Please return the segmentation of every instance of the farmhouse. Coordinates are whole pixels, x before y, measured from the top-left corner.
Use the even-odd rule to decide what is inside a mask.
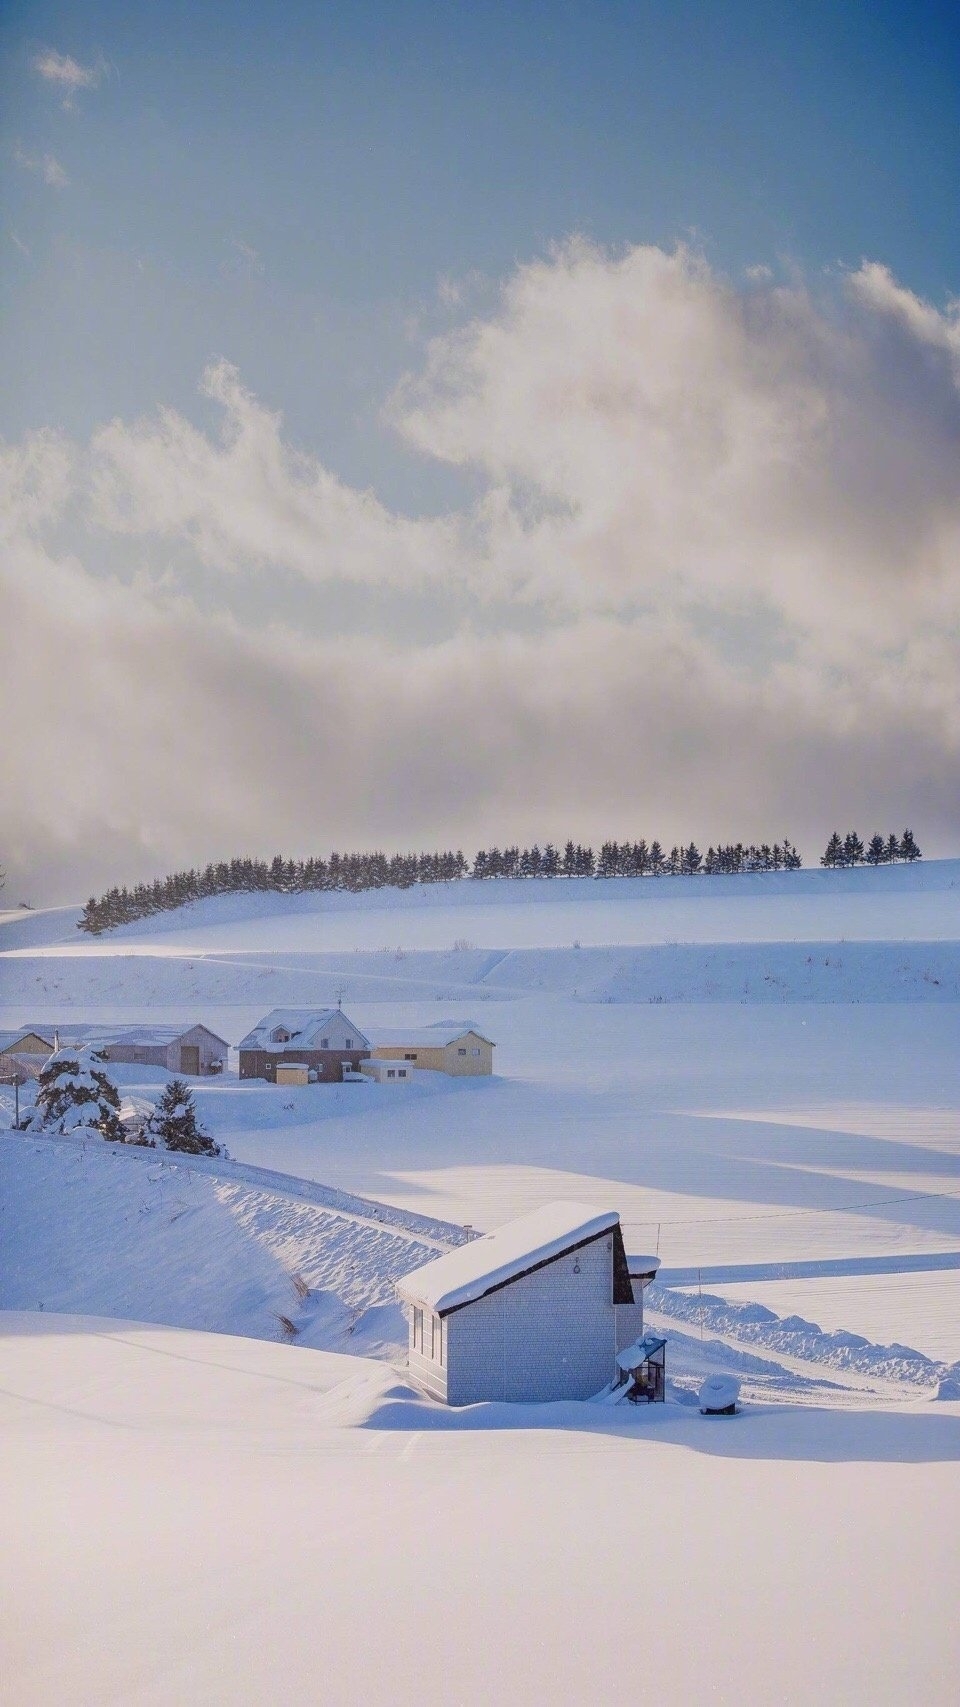
[[[409,1309],[409,1365],[411,1377],[432,1396],[453,1405],[499,1400],[535,1402],[589,1398],[617,1378],[617,1352],[641,1337],[643,1322],[642,1289],[657,1268],[657,1258],[627,1260],[618,1215],[574,1203],[552,1203],[450,1252],[402,1278],[395,1290]]]
[[[2,1059],[15,1065],[32,1077],[37,1075],[59,1041],[60,1047],[86,1047],[98,1050],[107,1062],[156,1066],[174,1073],[195,1076],[223,1071],[227,1063],[229,1043],[203,1025],[141,1025],[103,1022],[80,1024],[67,1020],[61,1024],[50,1025],[46,1023],[26,1026],[16,1033],[5,1033],[2,1042]]]
[[[361,1062],[370,1055],[370,1042],[339,1008],[309,1008],[305,1009],[276,1009],[267,1015],[239,1043],[239,1075],[241,1079],[256,1078],[278,1083],[278,1068],[295,1066],[317,1081],[340,1082],[347,1073],[358,1074]],[[279,1082],[292,1081],[284,1072]],[[292,1082],[304,1082],[298,1074]]]
[[[494,1043],[486,1037],[470,1022],[439,1021],[422,1028],[377,1029],[372,1042],[372,1054],[377,1059],[407,1061],[417,1068],[438,1071],[454,1076],[492,1075]]]

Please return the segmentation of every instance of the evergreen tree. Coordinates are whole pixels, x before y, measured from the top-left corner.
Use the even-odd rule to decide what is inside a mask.
[[[897,862],[900,856],[900,841],[896,834],[892,833],[887,838],[885,854],[885,858],[886,862],[891,863]]]
[[[97,1134],[109,1141],[123,1141],[125,1134],[119,1118],[120,1100],[115,1086],[99,1065],[103,1058],[101,1053],[66,1048],[58,1051],[49,1058],[40,1072],[38,1092],[34,1111],[27,1125],[27,1130],[63,1134],[88,1132]]]
[[[850,831],[845,838],[843,846],[843,862],[845,866],[851,867],[863,862],[864,856],[864,845],[857,832]]]
[[[836,830],[831,836],[820,862],[822,866],[832,868],[842,865],[844,858],[844,845]]]
[[[168,1082],[143,1129],[141,1141],[153,1147],[186,1154],[216,1156],[224,1154],[223,1149],[198,1124],[193,1093],[185,1081],[175,1077]]]
[[[912,862],[921,859],[921,852],[910,830],[906,828],[899,845],[899,856],[901,860]]]
[[[886,843],[884,837],[876,832],[871,838],[867,848],[865,857],[867,863],[873,866],[878,866],[886,861]]]

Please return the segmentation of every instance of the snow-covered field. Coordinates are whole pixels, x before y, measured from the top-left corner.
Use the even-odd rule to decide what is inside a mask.
[[[201,1019],[233,1043],[271,1005],[336,998],[361,1027],[471,1017],[497,1042],[494,1079],[279,1089],[223,1077],[197,1086],[200,1114],[234,1159],[189,1161],[16,1134],[0,1136],[0,1286],[3,1419],[22,1565],[8,1585],[4,1655],[14,1701],[342,1699],[590,1701],[605,1681],[650,1676],[667,1702],[709,1690],[718,1700],[887,1702],[922,1688],[928,1701],[956,1699],[958,1558],[949,1514],[960,1453],[960,1405],[932,1398],[960,1355],[960,860],[909,868],[696,880],[465,884],[374,896],[222,898],[95,940],[75,932],[75,911],[0,915],[0,1027],[60,1018]],[[652,1314],[669,1335],[670,1401],[659,1414],[611,1422],[575,1405],[520,1415],[504,1406],[456,1420],[402,1393],[403,1328],[391,1281],[458,1237],[556,1197],[620,1209],[629,1248],[659,1251],[664,1266]],[[700,1375],[719,1366],[744,1379],[745,1414],[713,1425],[683,1403]],[[124,1098],[155,1098],[164,1075],[116,1069]]]

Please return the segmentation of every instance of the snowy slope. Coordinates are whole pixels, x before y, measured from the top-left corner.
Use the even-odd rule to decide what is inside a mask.
[[[948,1520],[960,1445],[960,1408],[924,1405],[843,1412],[815,1407],[762,1407],[732,1421],[708,1422],[677,1404],[636,1411],[530,1406],[525,1428],[505,1430],[504,1406],[465,1414],[459,1427],[404,1398],[387,1370],[328,1354],[127,1324],[23,1316],[3,1319],[4,1542],[0,1578],[5,1614],[0,1650],[6,1697],[23,1707],[59,1700],[154,1704],[307,1701],[350,1707],[360,1701],[548,1704],[593,1701],[640,1666],[667,1704],[698,1699],[807,1704],[812,1694],[839,1702],[891,1703],[921,1695],[930,1704],[953,1703],[958,1663],[955,1526]],[[640,1497],[641,1534],[629,1518]]]

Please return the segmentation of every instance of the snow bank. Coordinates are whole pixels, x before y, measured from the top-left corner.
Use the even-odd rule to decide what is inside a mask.
[[[960,1363],[948,1367],[905,1345],[876,1345],[860,1335],[839,1329],[825,1334],[819,1325],[796,1315],[781,1317],[764,1305],[754,1302],[737,1303],[705,1292],[702,1296],[677,1292],[656,1284],[650,1286],[645,1296],[647,1310],[660,1316],[689,1323],[702,1323],[711,1333],[728,1335],[740,1342],[762,1346],[792,1358],[890,1381],[904,1382],[933,1391],[941,1379],[960,1373]]]

